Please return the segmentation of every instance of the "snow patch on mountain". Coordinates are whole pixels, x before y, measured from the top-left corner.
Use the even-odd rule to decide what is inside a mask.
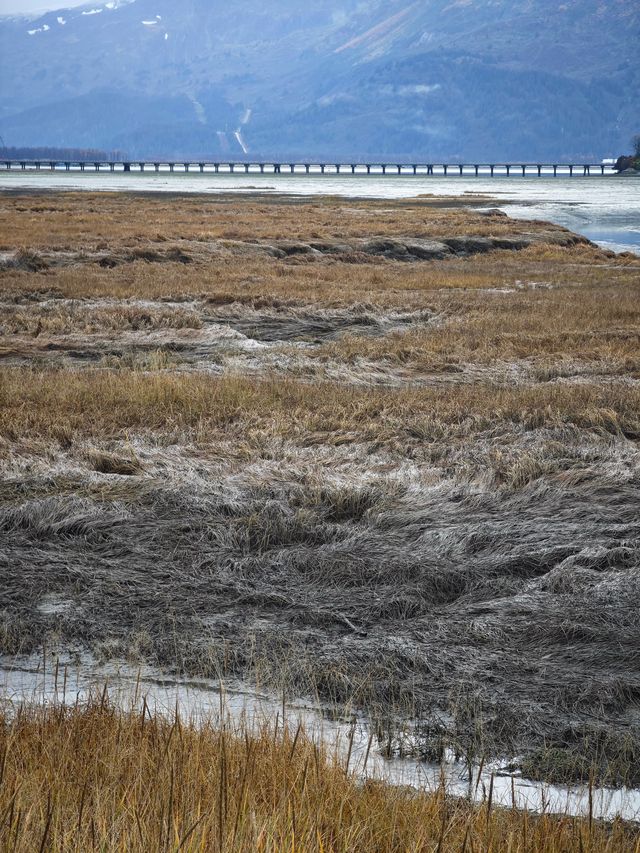
[[[239,130],[234,133],[235,137],[242,150],[245,155],[249,153],[249,150],[244,141],[241,130]]]

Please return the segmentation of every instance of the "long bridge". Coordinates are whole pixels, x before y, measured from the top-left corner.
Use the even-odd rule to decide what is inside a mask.
[[[326,174],[432,176],[539,176],[602,176],[614,174],[613,165],[600,163],[542,163],[538,162],[490,163],[395,163],[287,162],[213,161],[209,162],[161,161],[157,160],[149,161],[134,160],[126,161],[40,160],[0,160],[5,171],[95,171],[120,172],[125,173],[150,171],[150,172],[230,174],[304,174]]]

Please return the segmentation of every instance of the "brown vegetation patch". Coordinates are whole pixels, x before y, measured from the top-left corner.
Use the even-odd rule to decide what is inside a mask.
[[[88,461],[95,472],[103,474],[123,476],[136,476],[142,473],[143,467],[133,451],[130,451],[127,456],[120,455],[100,450],[93,450],[88,455]]]
[[[636,827],[552,816],[536,817],[492,806],[491,797],[479,806],[447,799],[443,791],[425,794],[372,782],[361,785],[348,769],[347,760],[337,761],[299,729],[206,724],[197,727],[179,719],[164,719],[147,711],[129,715],[112,710],[104,701],[82,709],[36,709],[0,719],[3,784],[0,790],[0,810],[5,817],[0,828],[0,845],[17,852],[52,849],[65,853],[80,850],[126,850],[135,853],[152,850],[222,850],[232,852],[298,850],[321,853],[398,853],[437,850],[441,853],[480,849],[489,853],[554,853],[558,851],[628,853],[640,843]]]
[[[132,429],[205,438],[209,430],[225,429],[299,438],[307,442],[382,441],[425,441],[445,435],[462,436],[494,428],[506,423],[530,430],[567,423],[583,429],[638,439],[640,435],[640,389],[586,385],[566,385],[501,388],[481,384],[460,389],[426,389],[387,391],[380,389],[353,389],[329,383],[310,385],[289,380],[254,381],[240,377],[214,378],[196,375],[148,374],[96,371],[36,371],[0,369],[0,435],[6,439],[88,436],[119,436]]]

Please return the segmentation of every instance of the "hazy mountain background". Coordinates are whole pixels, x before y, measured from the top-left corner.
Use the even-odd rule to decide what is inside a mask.
[[[599,159],[626,151],[631,134],[640,131],[640,3],[636,0],[429,0],[409,4],[403,0],[237,0],[232,4],[212,0],[123,0],[54,12],[36,18],[0,17],[0,132],[6,145],[50,145],[126,150],[131,157],[242,156],[356,158],[382,156],[426,160]]]

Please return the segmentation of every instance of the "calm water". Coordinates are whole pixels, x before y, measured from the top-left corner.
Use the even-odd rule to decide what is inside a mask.
[[[243,174],[155,173],[28,172],[0,172],[0,189],[39,188],[103,191],[129,191],[198,193],[245,192],[255,191],[301,195],[327,194],[348,197],[397,199],[428,194],[438,196],[466,196],[477,194],[495,199],[495,206],[502,207],[513,217],[552,221],[584,235],[603,246],[619,252],[630,251],[640,255],[640,179],[611,177],[537,178],[452,176],[448,177],[314,174],[280,175]],[[479,201],[479,206],[486,206],[486,202]]]

